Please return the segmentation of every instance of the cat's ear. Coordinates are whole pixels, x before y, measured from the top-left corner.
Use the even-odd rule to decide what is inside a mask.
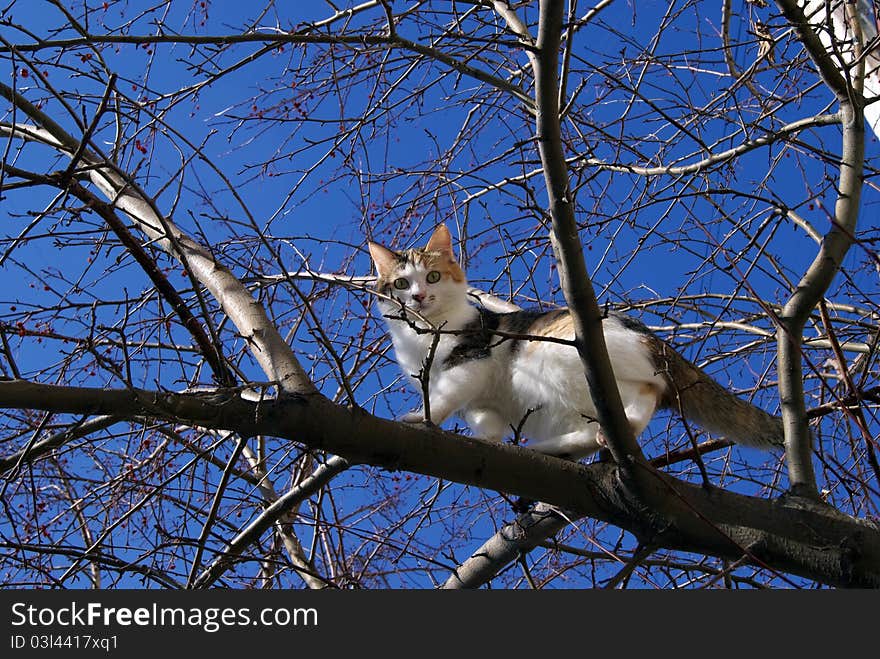
[[[382,276],[393,271],[397,265],[399,258],[397,254],[391,250],[377,243],[370,241],[368,244],[369,251],[375,265],[378,275]]]
[[[452,239],[449,231],[445,224],[441,224],[437,226],[427,244],[426,251],[443,253],[447,255],[451,261],[456,261],[452,247]]]

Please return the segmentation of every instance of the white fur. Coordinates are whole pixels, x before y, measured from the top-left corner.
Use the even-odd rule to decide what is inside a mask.
[[[429,384],[430,420],[438,425],[456,412],[464,418],[476,436],[497,442],[519,430],[530,448],[549,454],[578,458],[592,453],[601,446],[595,406],[589,394],[581,360],[574,347],[552,342],[525,342],[514,355],[508,340],[493,348],[490,358],[467,361],[450,369],[442,366],[446,357],[459,341],[455,334],[441,334],[431,361]],[[398,362],[417,390],[422,391],[421,378],[436,336],[433,332],[420,333],[413,327],[426,328],[433,326],[443,331],[459,330],[477,317],[478,311],[468,303],[465,282],[455,282],[445,278],[436,284],[428,284],[423,266],[408,264],[399,273],[413,282],[410,291],[392,291],[399,302],[380,301],[379,306],[385,317],[402,315],[401,305],[426,317],[430,325],[406,311],[407,320],[389,318],[388,323]],[[639,333],[610,317],[604,321],[605,339],[627,416],[636,435],[640,434],[653,415],[665,386]],[[406,422],[421,422],[425,416],[425,408],[404,415],[399,419]],[[423,292],[427,295],[420,305],[413,296]]]
[[[588,389],[582,363],[575,347],[549,342],[534,342],[512,357],[509,367],[512,397],[516,406],[507,413],[522,419],[527,409],[537,409],[526,420],[521,433],[530,440],[530,448],[551,454],[568,454],[574,457],[581,457],[597,450],[601,445],[596,409]],[[603,324],[606,343],[625,411],[634,433],[640,434],[653,416],[658,404],[658,394],[664,390],[665,385],[638,333],[622,325],[617,319],[610,317]]]

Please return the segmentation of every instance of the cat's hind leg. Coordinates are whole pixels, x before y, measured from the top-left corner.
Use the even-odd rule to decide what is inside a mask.
[[[624,405],[624,411],[636,438],[640,435],[652,418],[657,408],[661,394],[659,387],[653,383],[642,382],[620,381],[618,385],[622,401]]]
[[[576,430],[545,439],[529,441],[528,447],[547,454],[570,459],[577,459],[588,456],[605,446],[605,441],[597,422],[585,420],[584,424]],[[655,384],[643,382],[621,381],[618,385],[626,416],[635,437],[640,435],[655,413],[661,392]]]
[[[645,382],[619,381],[618,386],[625,414],[636,440],[651,420],[657,408],[661,393],[660,389],[654,384]],[[607,443],[600,429],[598,437],[599,444],[604,447]]]
[[[600,449],[601,445],[598,438],[598,424],[594,422],[586,422],[581,428],[552,437],[538,440],[529,440],[527,447],[540,452],[558,457],[575,460],[589,455]]]
[[[469,409],[464,413],[464,417],[474,436],[491,441],[500,442],[505,436],[511,432],[511,428],[506,422],[504,418],[493,408],[479,408]]]

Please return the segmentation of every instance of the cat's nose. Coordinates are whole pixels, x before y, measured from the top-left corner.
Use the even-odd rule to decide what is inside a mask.
[[[426,294],[422,292],[418,292],[420,293],[413,293],[412,296],[416,301],[420,303],[424,301]]]

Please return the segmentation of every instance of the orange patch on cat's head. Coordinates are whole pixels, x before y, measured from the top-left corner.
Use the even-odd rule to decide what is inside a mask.
[[[380,244],[370,241],[367,246],[376,269],[377,277],[375,285],[375,289],[380,292],[384,291],[397,276],[400,269],[406,262],[406,255],[394,251]]]
[[[436,227],[424,249],[420,251],[422,261],[426,268],[439,271],[444,277],[448,277],[457,282],[465,282],[465,276],[458,263],[452,247],[452,237],[445,224],[441,224]]]
[[[398,276],[398,272],[408,263],[420,265],[427,270],[437,270],[442,276],[460,284],[465,281],[464,273],[458,264],[452,246],[452,241],[450,232],[444,224],[440,224],[435,229],[425,248],[421,249],[412,249],[401,252],[397,252],[372,241],[368,242],[368,249],[375,265],[378,277],[376,284],[377,290],[382,291]]]
[[[460,283],[465,281],[465,277],[464,273],[454,258],[448,252],[418,250],[412,250],[412,256],[413,262],[420,264],[428,271],[435,270],[441,273],[442,278],[449,278],[453,281]]]

